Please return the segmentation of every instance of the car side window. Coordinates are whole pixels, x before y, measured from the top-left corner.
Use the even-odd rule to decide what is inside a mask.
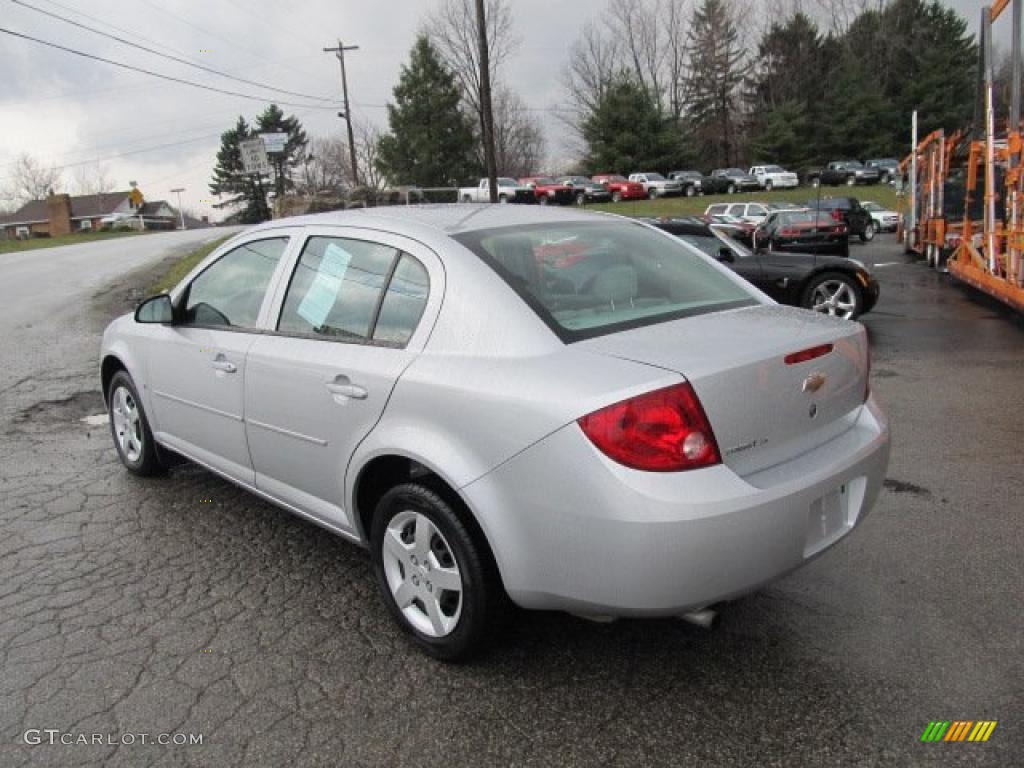
[[[413,334],[424,309],[429,290],[429,280],[425,269],[419,261],[391,246],[355,239],[315,236],[308,239],[292,276],[278,323],[278,331],[349,341],[404,345]]]
[[[768,212],[763,206],[756,204],[752,204],[748,206],[748,215],[764,215]]]
[[[745,205],[741,204],[732,204],[728,209],[728,214],[741,217],[745,215]]]
[[[402,254],[383,297],[372,337],[374,341],[404,345],[409,341],[417,327],[426,305],[429,292],[429,278],[425,267],[416,259],[408,254]]]
[[[288,244],[287,236],[251,241],[228,251],[197,276],[187,289],[183,325],[222,326],[244,329],[254,329],[271,278]]]

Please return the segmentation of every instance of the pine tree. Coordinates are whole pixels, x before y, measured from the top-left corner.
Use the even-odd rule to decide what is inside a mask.
[[[285,117],[283,111],[275,104],[271,104],[256,119],[256,133],[287,133],[287,141],[283,152],[270,154],[269,159],[274,170],[274,188],[278,197],[281,197],[294,188],[292,174],[295,168],[306,161],[308,141],[306,133],[298,119],[294,116]]]
[[[262,179],[245,173],[241,159],[240,142],[255,137],[255,132],[248,124],[244,118],[240,116],[235,127],[221,134],[221,146],[217,154],[217,160],[209,190],[215,195],[228,195],[228,199],[216,205],[217,209],[245,205],[238,215],[241,223],[257,223],[271,218]]]
[[[706,165],[717,166],[731,165],[737,161],[740,117],[737,104],[739,88],[744,76],[743,51],[740,47],[736,25],[724,0],[702,0],[694,10],[688,43],[690,68],[686,81],[686,89],[689,103],[688,116],[693,126],[700,151]]]
[[[583,121],[582,134],[587,146],[585,165],[593,172],[623,171],[628,172],[639,169],[669,171],[692,160],[683,154],[679,131],[672,120],[662,115],[648,90],[623,74],[607,87],[594,109]]]
[[[378,146],[378,167],[392,183],[413,185],[423,187],[455,185],[481,173],[474,155],[474,140],[472,120],[460,109],[461,93],[452,74],[443,64],[436,50],[425,35],[420,35],[412,49],[409,63],[403,66],[399,81],[394,90],[394,104],[388,104],[389,133],[380,138]]]

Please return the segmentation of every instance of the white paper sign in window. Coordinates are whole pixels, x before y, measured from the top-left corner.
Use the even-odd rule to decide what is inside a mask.
[[[328,243],[313,282],[297,309],[298,314],[315,328],[323,326],[337,299],[347,270],[352,258],[350,253],[334,243]]]

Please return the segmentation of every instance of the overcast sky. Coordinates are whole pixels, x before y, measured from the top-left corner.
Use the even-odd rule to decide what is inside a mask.
[[[148,199],[174,199],[169,189],[185,186],[184,206],[210,214],[208,185],[220,134],[241,114],[251,119],[269,102],[222,95],[153,78],[0,34],[0,184],[12,161],[21,151],[65,167],[65,184],[72,182],[75,164],[101,162],[119,189],[136,180]],[[386,126],[385,105],[425,14],[435,0],[51,0],[24,0],[32,5],[260,83],[312,95],[335,97],[341,92],[336,59],[320,50],[341,38],[361,48],[346,57],[354,117]],[[585,21],[600,15],[609,0],[514,0],[511,4],[521,44],[502,75],[535,110],[563,105],[561,73],[569,47]],[[272,97],[266,90],[210,75],[122,45],[6,0],[0,0],[0,26],[104,57],[226,89]],[[342,133],[343,125],[332,110],[285,105],[285,112],[299,116],[310,136]],[[549,127],[549,155],[566,155],[565,128],[548,113],[539,113]],[[948,0],[976,28],[980,5],[969,0]],[[280,94],[280,101],[309,102],[302,98]],[[66,9],[80,9],[98,21]],[[1009,28],[1009,12],[999,23]]]

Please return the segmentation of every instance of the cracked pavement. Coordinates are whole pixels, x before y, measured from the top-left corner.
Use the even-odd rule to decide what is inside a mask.
[[[0,255],[0,766],[582,766],[605,765],[739,766],[1012,765],[1024,754],[1024,659],[1021,636],[1024,413],[1019,402],[1024,362],[1024,321],[907,259],[887,235],[851,254],[878,266],[883,298],[866,320],[874,345],[873,385],[893,421],[894,445],[889,479],[873,513],[849,539],[806,568],[726,608],[715,633],[672,620],[592,624],[564,615],[514,613],[505,636],[479,662],[449,667],[421,656],[401,637],[378,598],[368,558],[361,550],[188,464],[155,481],[135,478],[119,467],[106,426],[89,426],[80,419],[101,411],[96,357],[101,329],[110,318],[131,306],[163,259],[194,242],[177,233],[93,244],[85,255],[35,250],[28,259]],[[22,734],[32,728],[81,734],[202,733],[202,746],[25,744]],[[921,732],[932,719],[999,720],[986,744],[921,744]]]

